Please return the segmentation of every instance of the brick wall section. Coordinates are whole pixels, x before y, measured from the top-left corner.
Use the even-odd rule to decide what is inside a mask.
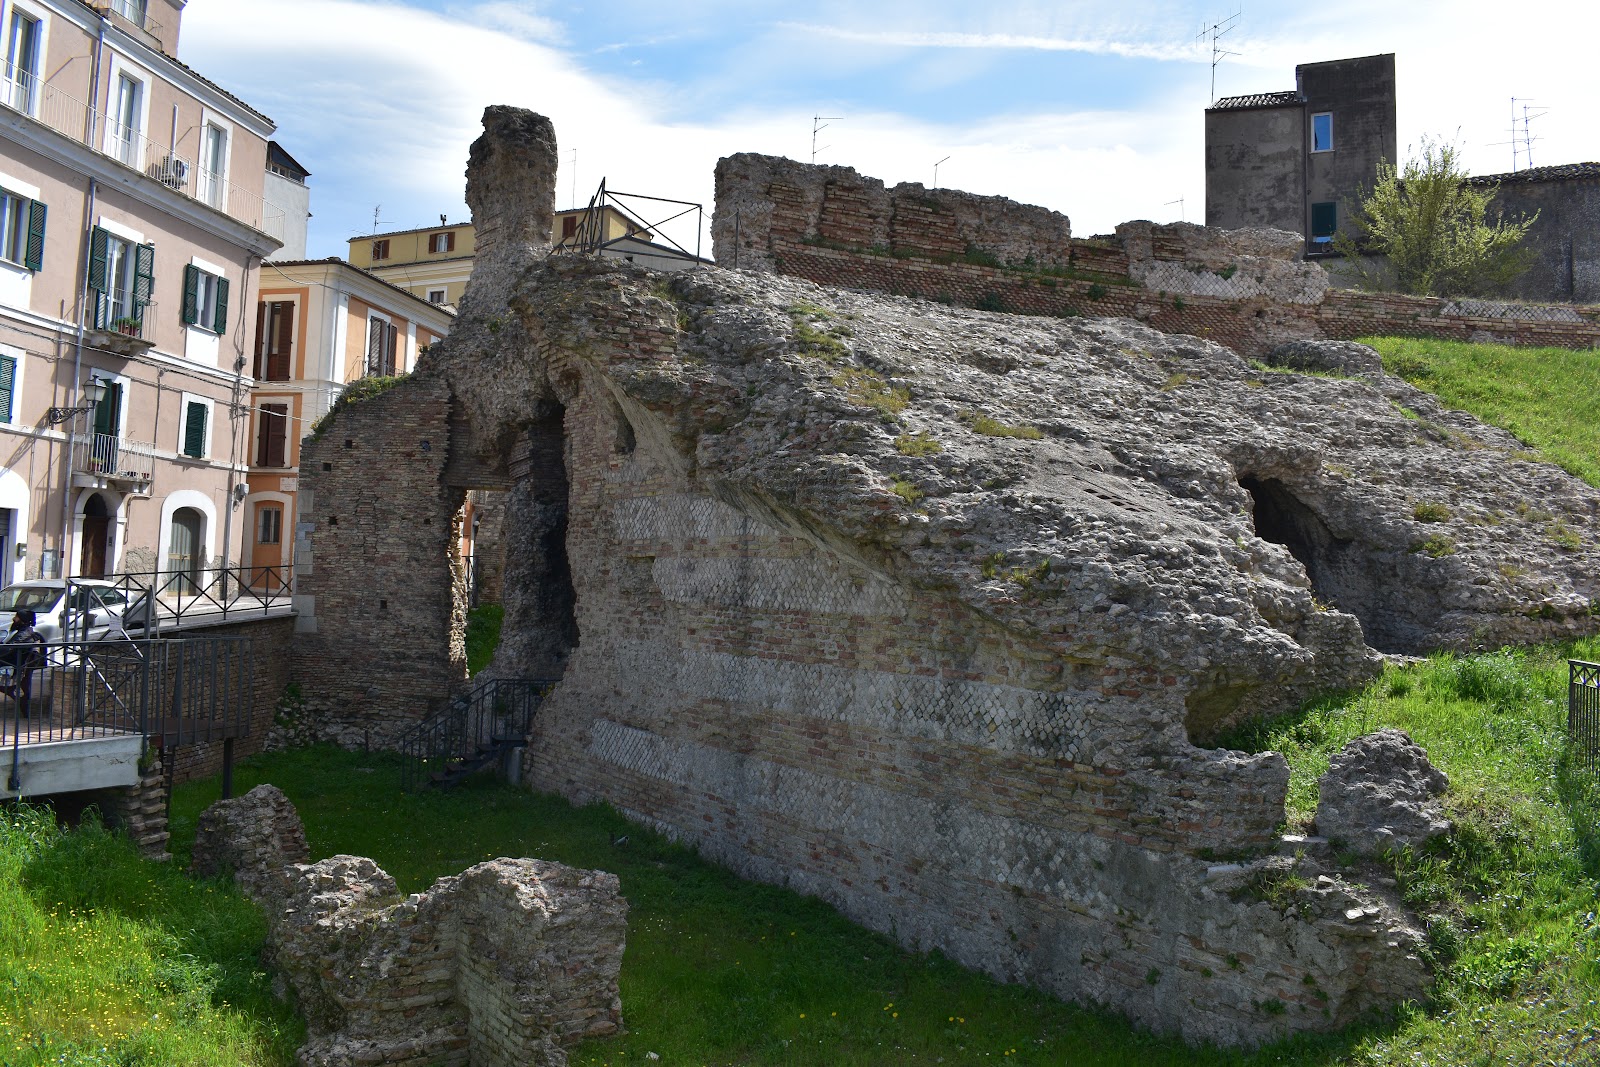
[[[1032,209],[997,198],[904,186],[889,190],[844,168],[812,167],[770,157],[744,155],[725,158],[718,166],[716,237],[718,263],[791,275],[834,287],[865,289],[997,311],[1046,316],[1132,317],[1164,332],[1202,336],[1256,358],[1285,341],[1384,334],[1586,349],[1600,344],[1600,308],[1542,308],[1329,289],[1313,302],[1282,298],[1273,292],[1210,296],[1178,271],[1157,272],[1162,281],[1135,281],[1124,236],[1071,239],[1064,224],[1053,236],[1042,233]],[[1155,263],[1180,265],[1200,283],[1239,272],[1241,278],[1282,254],[1202,263],[1196,255],[1197,234],[1223,236],[1199,227],[1131,225]]]
[[[198,637],[211,635],[250,637],[253,649],[252,674],[248,682],[250,707],[248,733],[234,742],[235,760],[261,752],[273,723],[278,703],[289,683],[295,620],[291,617],[276,618],[184,631]],[[219,742],[187,745],[172,751],[174,781],[179,783],[217,775],[222,769],[223,745]]]
[[[332,417],[323,436],[305,441],[302,454],[300,527],[296,554],[298,627],[292,661],[293,678],[326,711],[328,739],[350,747],[389,745],[402,730],[445,701],[465,677],[464,651],[452,620],[460,576],[450,568],[454,527],[465,493],[444,483],[450,448],[450,392],[444,381],[415,376],[390,390],[350,406]]]

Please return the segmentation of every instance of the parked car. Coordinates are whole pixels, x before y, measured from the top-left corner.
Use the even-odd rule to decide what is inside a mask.
[[[67,594],[68,581],[60,579],[42,579],[14,584],[0,589],[0,637],[9,626],[10,616],[19,609],[32,609],[36,615],[35,628],[46,641],[80,638],[82,631],[81,613],[88,612],[88,638],[92,640],[121,635],[123,616],[128,607],[127,597],[121,588],[108,581],[74,578],[70,598]],[[70,623],[70,632],[63,632],[65,623]],[[69,617],[63,619],[63,608]]]

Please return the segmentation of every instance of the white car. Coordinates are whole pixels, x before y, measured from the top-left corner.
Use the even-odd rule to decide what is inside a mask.
[[[88,612],[88,639],[96,640],[109,636],[120,636],[123,616],[129,605],[127,596],[121,588],[107,580],[73,579],[70,601],[67,592],[68,581],[60,579],[42,579],[9,585],[0,590],[0,639],[9,628],[11,615],[19,609],[32,609],[36,614],[35,630],[48,642],[80,639],[83,634],[82,613]],[[63,607],[69,608],[70,632],[63,633]]]

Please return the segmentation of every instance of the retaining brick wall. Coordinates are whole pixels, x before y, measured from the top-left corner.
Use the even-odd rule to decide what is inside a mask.
[[[1136,272],[1125,236],[1077,239],[1061,230],[1042,238],[1037,220],[1008,200],[903,186],[890,190],[845,168],[812,166],[761,156],[741,155],[722,160],[718,168],[716,236],[718,263],[791,275],[834,287],[857,288],[1011,313],[1054,316],[1130,316],[1164,332],[1200,335],[1254,358],[1289,340],[1390,334],[1530,346],[1588,348],[1600,345],[1600,307],[1520,305],[1326,289],[1316,300],[1286,299],[1271,290],[1245,295],[1208,295],[1205,289],[1228,289],[1212,280],[1257,272],[1263,262],[1284,258],[1282,249],[1218,262],[1213,246],[1228,244],[1229,234],[1193,226],[1132,224],[1144,262],[1182,269]],[[1011,206],[1010,212],[981,208],[987,201]]]

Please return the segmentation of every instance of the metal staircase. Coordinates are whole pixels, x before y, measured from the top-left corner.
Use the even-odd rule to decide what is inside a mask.
[[[407,731],[397,743],[403,757],[402,786],[409,791],[429,786],[449,788],[473,773],[502,761],[508,752],[526,746],[536,712],[558,680],[544,679],[496,679],[483,682]]]

